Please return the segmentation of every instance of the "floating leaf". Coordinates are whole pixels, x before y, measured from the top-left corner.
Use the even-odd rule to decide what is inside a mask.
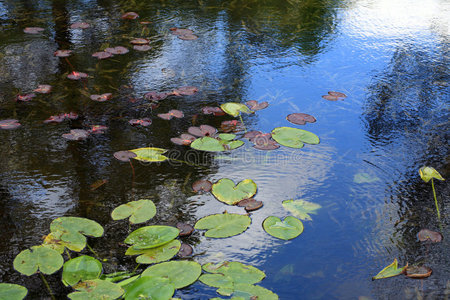
[[[221,123],[221,127],[220,127],[223,132],[236,132],[244,130],[244,127],[242,123],[236,120],[227,120],[229,121],[224,121]]]
[[[295,128],[287,127],[278,127],[274,129],[273,128],[272,132],[272,138],[281,145],[293,148],[302,148],[304,144],[302,143],[314,144],[318,144],[320,141],[318,137],[313,133],[308,131]]]
[[[38,27],[26,27],[23,31],[24,33],[33,34],[38,34],[42,32],[43,30],[44,32],[44,28]]]
[[[202,266],[203,270],[210,273],[217,274],[221,274],[227,276],[231,279],[232,283],[240,283],[253,284],[259,282],[266,277],[265,273],[257,268],[250,265],[246,265],[239,262],[232,262],[226,261],[219,263],[208,263]],[[220,287],[219,285],[214,287]]]
[[[18,120],[14,119],[8,119],[4,120],[0,120],[0,129],[15,129],[21,126],[21,125]]]
[[[173,118],[173,117],[178,118],[182,118],[184,115],[182,111],[176,110],[171,110],[167,113],[163,114],[158,114],[158,117],[163,118],[161,119],[169,120]]]
[[[227,276],[223,274],[217,273],[219,274],[203,274],[199,277],[199,281],[209,286],[217,288],[224,288],[224,287],[228,288],[233,289],[235,281],[229,276]]]
[[[104,51],[110,53],[114,55],[119,55],[128,53],[130,51],[125,47],[121,46],[117,46],[115,47],[110,47],[105,49]]]
[[[136,224],[145,222],[154,217],[156,213],[156,205],[150,200],[142,199],[137,201],[132,201],[121,205],[113,210],[111,214],[113,220],[119,220],[124,219],[129,217],[129,222],[132,224]]]
[[[394,259],[393,263],[381,270],[376,276],[372,277],[372,280],[381,279],[396,276],[404,273],[408,265],[405,266],[401,268],[398,268],[398,263],[397,259]]]
[[[207,216],[201,219],[195,224],[194,228],[201,230],[205,229],[207,230],[205,234],[206,237],[219,238],[223,238],[232,236],[237,235],[245,231],[249,227],[251,220],[248,216],[244,215],[224,213],[225,214],[216,214]]]
[[[24,94],[22,95],[20,94],[16,96],[16,100],[19,101],[27,102],[33,99],[36,95],[37,94],[32,93],[28,93],[30,94]]]
[[[296,218],[291,216],[286,217],[283,221],[279,218],[274,216],[270,216],[264,220],[263,225],[264,230],[269,234],[277,238],[285,240],[289,240],[294,238],[298,236],[302,233],[304,228],[302,222]]]
[[[112,300],[117,299],[122,296],[124,292],[122,288],[118,285],[109,281],[102,280],[98,279],[88,280],[80,283],[73,288],[78,292],[69,293],[68,296],[71,300],[96,300],[100,299],[105,300]]]
[[[198,36],[193,34],[186,34],[182,35],[177,35],[178,38],[184,40],[194,40],[198,38]]]
[[[142,118],[144,119],[131,119],[128,123],[134,126],[138,125],[142,126],[146,126],[144,127],[151,125],[152,123],[151,119],[147,118]]]
[[[176,226],[180,231],[179,234],[179,236],[187,236],[191,235],[194,230],[194,227],[192,225],[180,222],[178,222]]]
[[[348,96],[344,94],[344,93],[332,91],[330,91],[329,90],[328,95],[326,95],[323,96],[321,97],[327,100],[332,101],[342,100],[346,98]]]
[[[175,289],[180,289],[189,285],[193,283],[198,279],[200,275],[202,270],[201,265],[196,262],[192,261],[168,261],[170,262],[165,262],[148,267],[142,274],[141,276],[147,276],[168,278],[170,282],[174,285]]]
[[[143,52],[147,51],[151,49],[151,46],[147,45],[134,45],[133,48],[135,50]]]
[[[128,12],[124,13],[121,17],[123,19],[136,19],[140,16],[135,12]]]
[[[0,283],[0,299],[5,300],[21,300],[25,298],[28,292],[27,288],[24,287],[20,285],[8,283]]]
[[[193,31],[189,29],[179,28],[174,27],[169,29],[170,30],[172,34],[176,35],[180,35],[193,34]]]
[[[263,150],[274,150],[279,148],[280,147],[272,138],[271,134],[269,133],[263,133],[255,135],[253,138],[249,139],[256,145],[252,146],[256,149]]]
[[[102,266],[101,262],[94,258],[89,256],[84,255],[71,259],[64,263],[63,269],[62,278],[63,283],[67,286],[72,286],[76,284],[81,281],[96,279],[100,277],[102,270]]]
[[[251,131],[246,132],[243,136],[243,138],[248,138],[250,141],[257,136],[262,134],[264,134],[260,131],[253,130]]]
[[[212,187],[212,183],[208,180],[197,180],[192,184],[192,188],[194,192],[198,193],[199,192],[210,192]]]
[[[193,248],[189,245],[185,243],[182,243],[179,251],[177,255],[179,256],[177,257],[184,258],[192,255],[193,251]]]
[[[71,55],[72,54],[72,50],[57,50],[54,52],[54,56],[59,57],[67,57]]]
[[[136,262],[140,264],[153,264],[169,260],[177,254],[180,250],[181,244],[179,240],[172,240],[172,241],[158,247],[149,249],[142,249],[138,250],[133,246],[126,251],[125,255],[140,255],[136,258]]]
[[[303,125],[307,123],[312,123],[316,122],[316,118],[311,115],[304,113],[292,113],[294,114],[289,114],[286,118],[288,121],[294,124],[301,125]]]
[[[217,129],[209,125],[200,125],[199,127],[195,127],[193,126],[188,128],[188,132],[192,135],[198,137],[208,136],[212,136],[216,134],[217,130]]]
[[[163,100],[167,98],[167,97],[172,94],[168,92],[162,92],[152,91],[144,94],[144,98],[148,100],[155,101]]]
[[[50,92],[52,88],[52,86],[50,85],[40,84],[35,90],[34,88],[34,92],[41,93],[41,94],[45,94],[50,93]]]
[[[197,91],[198,93],[198,88],[194,86],[182,86],[172,91],[173,94],[177,96],[183,96],[183,95],[187,96],[195,94]]]
[[[423,242],[428,241],[435,243],[437,242],[441,242],[443,238],[442,234],[438,232],[432,231],[428,229],[423,229],[419,231],[418,236],[419,241]]]
[[[225,115],[225,112],[219,107],[213,107],[207,106],[202,108],[202,113],[207,115],[209,114],[213,114],[215,116],[220,116]]]
[[[180,145],[189,145],[197,138],[192,135],[188,134],[183,133],[185,134],[181,134],[180,137],[173,138],[169,139],[175,144]]]
[[[230,205],[233,205],[244,199],[250,198],[255,195],[257,190],[257,186],[255,182],[251,179],[247,179],[243,180],[236,185],[234,183],[231,179],[224,178],[212,185],[212,194],[220,201]]]
[[[48,247],[42,246],[32,246],[31,249],[27,249],[20,252],[15,258],[13,263],[14,269],[21,273],[25,275],[30,276],[34,274],[39,271],[44,274],[52,274],[59,270],[63,265],[64,261],[63,258],[59,252],[55,250]]]
[[[354,175],[354,179],[353,180],[354,182],[359,184],[364,183],[371,183],[376,182],[381,180],[376,176],[374,176],[368,173],[362,172],[363,173],[358,173]]]
[[[295,216],[302,220],[312,220],[312,219],[309,214],[316,214],[316,211],[321,208],[321,205],[303,200],[286,200],[282,202],[283,207],[290,212]]]
[[[79,80],[83,78],[87,78],[88,76],[88,74],[80,72],[74,71],[66,76],[68,77],[66,78],[73,80]]]
[[[150,43],[151,42],[147,39],[143,38],[137,38],[130,41],[130,43],[134,45],[146,45]]]
[[[263,206],[263,202],[262,201],[258,201],[253,198],[248,198],[250,199],[245,199],[238,202],[236,205],[240,207],[244,207],[247,212],[252,211],[254,211],[262,207]]]
[[[142,227],[134,231],[126,238],[124,242],[128,244],[133,245],[134,250],[139,250],[146,249],[155,248],[165,244],[175,239],[179,234],[179,230],[176,228],[171,226],[157,225]]]
[[[99,59],[99,60],[102,59],[106,59],[112,57],[112,54],[108,52],[102,51],[98,52],[96,52],[92,54],[92,57],[95,57]]]
[[[102,134],[106,132],[104,131],[108,129],[108,127],[107,126],[99,125],[91,125],[91,129],[88,130],[88,133],[93,134]]]
[[[243,141],[237,140],[232,141],[216,139],[211,137],[206,136],[201,138],[200,138],[191,143],[191,147],[194,149],[198,150],[215,152],[220,151],[226,151],[235,149],[243,145],[244,143]]]
[[[95,101],[102,102],[109,100],[112,98],[112,93],[103,93],[105,94],[97,95],[95,94],[90,96],[91,99]]]
[[[74,120],[78,118],[78,114],[74,113],[75,112],[71,112],[69,113],[63,113],[59,115],[51,116],[49,118],[44,121],[44,123],[60,123],[67,119],[72,120]]]
[[[254,100],[250,100],[246,102],[247,105],[251,110],[256,111],[269,107],[267,106],[269,105],[267,101],[261,102],[259,103],[258,101]]]
[[[89,135],[89,132],[85,130],[79,129],[73,129],[69,131],[71,132],[69,133],[63,134],[62,137],[69,140],[73,140],[77,141],[86,139]]]
[[[130,150],[129,151],[134,153],[138,156],[132,158],[145,162],[160,162],[164,161],[168,159],[166,156],[162,155],[168,151],[165,149],[149,147],[147,148],[141,148]]]
[[[406,268],[405,275],[408,277],[416,279],[421,279],[429,277],[432,273],[432,269],[428,267],[424,266],[407,266]]]
[[[175,290],[174,286],[169,279],[163,277],[151,276],[141,276],[141,277],[126,287],[126,291],[124,297],[126,300],[145,299],[154,299],[169,300],[173,295]]]
[[[220,106],[223,111],[230,115],[234,117],[237,117],[241,112],[246,113],[254,113],[253,111],[248,108],[245,104],[232,102],[227,102],[229,103],[225,103]]]
[[[233,295],[232,293],[233,299],[235,298],[242,297],[242,299],[249,300],[257,299],[272,300],[277,300],[279,299],[278,295],[267,289],[257,285],[254,285],[242,283],[238,283],[234,285]]]
[[[433,168],[431,167],[425,166],[419,169],[420,178],[421,177],[423,181],[428,182],[433,178],[443,181],[444,179],[440,174],[440,173]]]
[[[95,221],[89,219],[77,217],[61,217],[52,221],[50,225],[50,229],[53,234],[56,234],[58,239],[67,244],[66,246],[70,249],[74,251],[80,251],[85,248],[86,242],[86,236],[99,237],[103,235],[104,231],[103,227]]]
[[[76,22],[70,25],[71,30],[72,29],[86,29],[90,27],[90,24],[85,22]]]
[[[119,152],[115,152],[113,155],[115,158],[121,161],[126,162],[130,161],[130,158],[134,158],[138,156],[134,153],[130,151],[117,151]]]

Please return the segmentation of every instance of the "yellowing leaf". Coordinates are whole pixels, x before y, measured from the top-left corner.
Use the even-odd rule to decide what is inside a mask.
[[[399,275],[405,272],[406,268],[407,268],[408,264],[405,266],[401,268],[398,268],[398,263],[397,259],[394,259],[393,263],[381,270],[376,276],[372,277],[372,280],[379,279],[381,279],[395,276]]]

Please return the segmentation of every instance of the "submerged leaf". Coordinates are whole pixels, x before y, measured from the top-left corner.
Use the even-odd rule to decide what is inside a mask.
[[[312,220],[312,219],[309,214],[314,214],[318,213],[316,211],[321,208],[321,205],[303,200],[286,200],[282,202],[283,207],[290,212],[295,216],[302,220]]]
[[[96,52],[92,54],[92,57],[95,57],[99,59],[99,60],[102,59],[106,59],[112,57],[112,54],[108,52],[102,51],[98,52]]]
[[[14,119],[8,119],[4,120],[0,120],[0,129],[15,129],[21,126],[21,125],[18,120]]]
[[[296,218],[291,216],[286,217],[283,221],[279,218],[274,216],[270,216],[264,220],[263,225],[264,230],[269,234],[277,238],[285,240],[289,240],[294,238],[298,236],[302,233],[304,228],[302,222]]]
[[[119,220],[124,219],[129,217],[129,222],[132,224],[136,224],[140,223],[145,222],[154,217],[156,213],[156,205],[150,200],[142,199],[137,201],[133,201],[123,204],[116,208],[112,211],[111,216],[113,220]]]
[[[381,270],[378,274],[373,277],[372,276],[372,280],[381,279],[396,276],[404,273],[408,265],[405,266],[401,268],[398,268],[398,263],[397,259],[394,259],[393,263]]]
[[[86,29],[90,27],[90,24],[85,22],[76,22],[70,25],[71,30],[72,29]]]
[[[195,228],[200,230],[205,229],[208,231],[205,234],[206,237],[219,238],[223,238],[232,236],[237,235],[245,231],[249,227],[251,220],[248,216],[244,215],[224,213],[225,214],[216,214],[207,216],[201,219],[195,224]]]
[[[212,185],[212,194],[220,201],[230,205],[233,205],[237,203],[242,200],[250,198],[255,195],[257,190],[257,186],[255,182],[251,179],[247,179],[243,180],[236,185],[234,183],[231,179],[225,178],[219,180],[219,181]]]
[[[123,19],[136,19],[140,16],[135,12],[128,12],[124,13],[121,17]]]
[[[43,30],[44,32],[44,28],[38,27],[26,27],[23,31],[24,33],[33,34],[38,34],[42,32]]]
[[[125,54],[129,52],[129,50],[125,47],[121,46],[117,46],[115,47],[110,47],[105,49],[104,51],[112,54],[115,55]]]
[[[52,86],[50,85],[40,84],[35,90],[34,88],[34,92],[45,94],[50,93],[50,92],[52,88]]]
[[[69,133],[63,134],[62,137],[66,139],[71,140],[77,141],[86,139],[89,135],[89,132],[85,130],[79,129],[73,129],[69,131],[71,132]]]
[[[72,50],[57,50],[54,52],[54,56],[59,57],[67,57],[71,55],[72,54]]]
[[[364,183],[371,183],[376,182],[381,180],[376,176],[372,175],[368,173],[362,172],[363,173],[358,173],[354,175],[354,179],[353,180],[354,182],[359,184]]]

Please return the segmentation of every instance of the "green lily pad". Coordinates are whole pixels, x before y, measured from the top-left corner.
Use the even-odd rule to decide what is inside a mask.
[[[219,288],[228,288],[233,289],[235,281],[229,276],[227,276],[223,274],[203,274],[199,277],[199,281],[209,286]]]
[[[195,282],[199,277],[201,273],[201,265],[196,262],[192,261],[168,261],[170,262],[165,262],[148,267],[142,274],[141,276],[145,276],[158,277],[168,278],[170,282],[174,285],[175,289],[180,289],[189,285]]]
[[[218,135],[219,139],[226,141],[230,141],[235,139],[236,137],[236,135],[234,134],[226,133],[222,133]]]
[[[121,287],[114,283],[108,281],[97,279],[84,281],[74,286],[75,292],[68,294],[68,297],[73,300],[100,300],[98,299],[107,300],[112,300],[117,299],[123,295],[124,291]]]
[[[245,215],[223,213],[225,214],[216,214],[205,217],[201,219],[193,226],[197,229],[207,229],[205,236],[215,238],[223,238],[232,236],[237,235],[243,232],[248,228],[251,223],[251,218]]]
[[[408,265],[405,266],[401,268],[398,268],[398,263],[397,259],[394,259],[393,263],[392,263],[383,269],[376,275],[373,278],[372,276],[372,280],[381,279],[396,276],[404,273]]]
[[[233,150],[243,145],[244,143],[243,141],[237,140],[223,140],[205,136],[206,137],[199,138],[195,140],[190,144],[191,148],[198,150],[204,151],[217,152],[224,151]]]
[[[44,241],[42,244],[42,246],[48,247],[57,251],[58,253],[62,254],[64,251],[65,247],[71,249],[70,246],[72,245],[64,243],[59,237],[63,234],[60,232],[57,233],[49,233],[46,237],[45,235]],[[85,244],[80,244],[75,246],[76,249],[83,248]]]
[[[145,222],[154,217],[156,213],[156,205],[150,200],[142,199],[137,201],[132,201],[121,205],[114,209],[111,214],[113,220],[119,220],[124,219],[129,217],[129,222],[132,224],[136,224]]]
[[[236,185],[234,183],[231,179],[224,178],[212,185],[212,194],[220,201],[230,205],[233,205],[241,201],[241,200],[250,198],[255,195],[257,190],[257,186],[255,182],[251,179],[247,179],[243,180]]]
[[[102,270],[102,266],[101,262],[94,258],[89,256],[84,255],[71,259],[64,263],[63,269],[62,278],[63,283],[67,286],[72,286],[76,284],[81,281],[96,279],[100,277]]]
[[[146,249],[155,248],[170,242],[176,238],[179,234],[179,229],[171,226],[157,225],[142,227],[134,231],[126,238],[124,242],[133,246],[135,250],[139,250]]]
[[[134,153],[138,156],[132,158],[138,160],[145,162],[161,162],[166,160],[169,158],[161,154],[163,154],[167,152],[167,150],[165,149],[149,147],[145,148],[141,148],[130,150],[129,151]]]
[[[221,109],[228,114],[234,117],[237,117],[241,112],[246,113],[254,113],[254,111],[250,110],[245,104],[232,102],[227,102],[229,103],[225,103],[220,106]]]
[[[125,300],[146,299],[169,300],[173,296],[175,289],[173,285],[168,278],[158,277],[142,276],[127,287],[124,296]]]
[[[63,266],[64,260],[60,253],[53,249],[43,246],[32,246],[31,249],[27,249],[20,252],[15,258],[13,263],[14,269],[21,273],[25,275],[30,276],[34,274],[39,270],[42,274],[52,274],[59,270]]]
[[[304,145],[304,143],[311,144],[319,144],[320,140],[319,140],[318,136],[311,132],[305,130],[289,127],[278,127],[273,129],[271,133],[274,140],[280,144],[287,147],[296,148],[302,148]]]
[[[296,218],[291,216],[286,217],[282,222],[280,218],[274,216],[270,216],[264,220],[263,225],[264,230],[269,234],[277,238],[285,240],[289,240],[294,238],[301,234],[304,228],[302,222]]]
[[[312,220],[312,219],[309,214],[316,214],[316,211],[321,208],[321,205],[303,200],[286,200],[282,202],[283,207],[290,212],[295,216],[301,220]]]
[[[24,299],[28,292],[27,288],[24,287],[20,285],[7,283],[0,283],[0,300],[20,300]]]
[[[235,283],[234,291],[232,295],[234,297],[241,297],[246,300],[260,299],[269,300],[277,300],[279,299],[278,295],[267,289],[257,285],[254,285],[242,283],[237,283],[236,285]],[[220,294],[219,290],[218,291]]]
[[[99,237],[103,235],[104,230],[102,226],[96,222],[92,220],[84,218],[76,217],[61,217],[52,221],[50,227],[53,237],[61,241],[68,248],[74,251],[80,251],[85,248],[86,242],[86,236]]]
[[[159,247],[148,249],[138,250],[131,247],[126,251],[125,255],[140,255],[136,258],[136,262],[140,264],[153,264],[169,260],[177,254],[181,246],[181,242],[178,240],[174,240]]]
[[[370,175],[369,173],[361,172],[363,173],[358,173],[354,175],[354,179],[353,180],[354,182],[359,184],[364,183],[371,183],[376,182],[381,180],[376,176]]]
[[[265,273],[257,268],[250,265],[246,265],[239,262],[230,262],[226,261],[221,263],[208,263],[202,266],[203,270],[210,273],[217,274],[221,274],[226,276],[230,278],[233,283],[242,283],[253,284],[259,282],[266,277]],[[225,281],[227,280],[223,279]]]
[[[427,182],[433,178],[443,181],[444,179],[440,174],[438,171],[431,167],[425,166],[419,169],[419,171],[420,177],[426,182]]]

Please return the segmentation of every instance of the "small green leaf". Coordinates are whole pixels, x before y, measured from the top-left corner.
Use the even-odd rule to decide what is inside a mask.
[[[62,280],[65,285],[73,286],[74,285],[81,281],[96,279],[100,277],[102,270],[102,266],[101,262],[94,258],[89,256],[84,255],[72,259],[64,263],[62,276]]]
[[[131,247],[126,251],[125,255],[140,255],[136,258],[136,262],[140,264],[153,264],[169,260],[177,254],[181,246],[181,242],[178,240],[174,240],[159,247],[149,249],[145,249],[137,250]]]
[[[171,226],[156,225],[150,226],[142,227],[134,231],[126,238],[124,242],[133,246],[135,250],[139,250],[146,249],[155,248],[165,244],[175,239],[179,234],[179,230],[176,228]]]
[[[282,202],[283,207],[290,212],[295,216],[301,220],[312,220],[312,219],[309,214],[316,214],[316,211],[322,207],[318,204],[314,203],[303,200],[286,200]]]
[[[204,151],[217,152],[224,151],[233,150],[243,145],[244,143],[243,141],[237,140],[218,139],[206,136],[206,137],[199,138],[193,141],[190,146],[194,149]]]
[[[294,238],[301,234],[304,228],[302,222],[296,218],[291,216],[286,217],[282,222],[280,218],[274,216],[270,216],[264,220],[263,225],[264,230],[269,234],[277,238],[285,240],[289,240]]]
[[[230,278],[233,283],[242,283],[253,284],[259,282],[266,277],[265,273],[257,268],[250,265],[246,265],[239,262],[230,262],[226,261],[221,263],[208,263],[202,266],[203,270],[210,273],[217,274],[221,274],[226,276]]]
[[[129,151],[134,153],[138,156],[132,158],[134,159],[146,162],[161,162],[167,160],[168,158],[162,154],[166,153],[168,151],[165,149],[149,147],[145,148],[141,148],[130,150]]]
[[[230,205],[233,205],[244,199],[250,198],[255,195],[257,190],[257,186],[255,182],[251,179],[247,179],[243,180],[236,185],[234,183],[231,179],[224,178],[212,185],[212,194],[220,201]]]
[[[271,133],[274,140],[280,144],[287,147],[296,148],[302,148],[304,144],[302,143],[313,144],[319,144],[320,140],[319,140],[318,136],[311,132],[305,130],[289,127],[278,127],[273,129]]]
[[[236,135],[234,134],[224,133],[222,133],[218,135],[219,139],[226,141],[230,141],[236,138]]]
[[[232,236],[237,235],[245,231],[249,226],[251,222],[250,217],[244,215],[224,213],[225,214],[216,214],[205,217],[199,220],[195,225],[195,229],[208,229],[204,236],[215,238],[223,238]]]
[[[235,285],[233,294],[231,295],[234,297],[241,297],[247,300],[256,299],[273,300],[277,300],[279,299],[278,295],[267,289],[257,285],[254,285],[242,283],[239,283]]]
[[[233,102],[227,102],[229,103],[225,103],[220,106],[223,111],[230,115],[234,117],[237,117],[241,112],[246,113],[254,113],[254,111],[250,110],[245,104]]]
[[[7,283],[0,283],[0,300],[20,300],[24,299],[28,292],[27,288],[24,287],[20,285]]]
[[[398,263],[397,259],[394,259],[393,263],[392,263],[383,269],[376,275],[373,278],[372,276],[372,280],[381,279],[396,276],[402,274],[406,269],[408,265],[405,266],[401,268],[398,268]]]
[[[129,222],[132,224],[136,224],[145,222],[149,220],[155,216],[156,212],[156,205],[150,200],[143,199],[136,201],[132,201],[121,205],[114,209],[111,214],[113,220],[119,220],[124,219],[129,217]]]
[[[29,249],[24,250],[17,255],[14,260],[13,264],[15,269],[19,272],[25,275],[30,276],[34,274],[39,270],[42,274],[52,274],[59,270],[63,265],[64,260],[60,253],[53,249],[43,246],[33,246]]]
[[[199,281],[209,286],[219,288],[227,288],[234,289],[234,283],[235,281],[229,276],[227,276],[223,274],[203,274],[199,277]]]
[[[196,262],[192,261],[168,261],[170,262],[165,262],[148,267],[142,274],[141,276],[145,276],[158,277],[168,278],[170,282],[174,285],[175,289],[180,289],[189,285],[195,282],[199,277],[201,273],[201,265]]]
[[[434,178],[438,180],[444,181],[444,179],[440,174],[438,171],[431,167],[425,166],[419,169],[419,173],[421,177],[425,182],[429,182],[432,178]]]
[[[133,282],[133,283],[126,287],[126,291],[124,297],[126,300],[145,299],[155,299],[160,300],[169,299],[173,296],[175,289],[173,285],[168,278],[159,277],[141,276],[141,277]]]
[[[98,299],[107,300],[112,300],[117,299],[122,296],[124,292],[122,288],[116,284],[111,282],[98,279],[84,281],[73,287],[77,291],[69,294],[68,293],[68,297],[73,300],[100,300]]]

